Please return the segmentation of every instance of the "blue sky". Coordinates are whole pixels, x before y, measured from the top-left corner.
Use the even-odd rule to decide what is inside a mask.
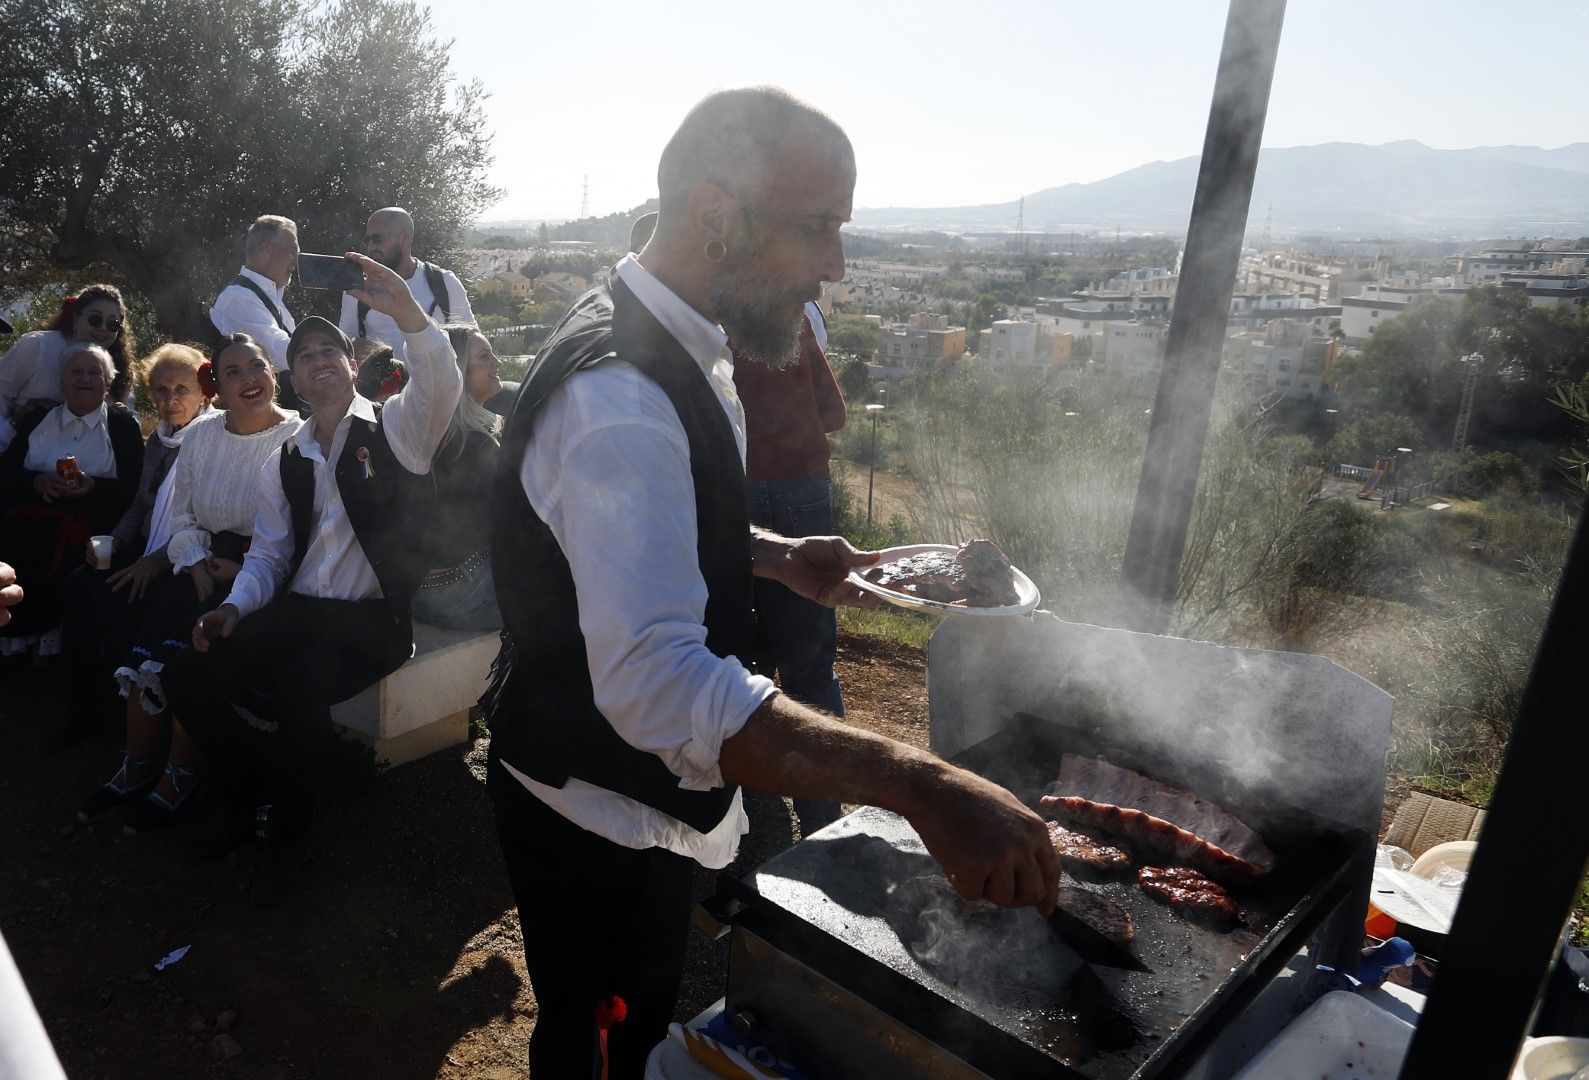
[[[1055,184],[1098,179],[1146,162],[1199,152],[1227,7],[1217,0],[1145,0],[1121,5],[1029,0],[861,0],[794,5],[688,0],[572,4],[450,0],[431,9],[441,34],[454,38],[453,68],[462,77],[480,79],[493,94],[487,108],[496,133],[494,181],[508,193],[487,219],[573,216],[587,175],[592,213],[626,209],[654,193],[654,163],[663,144],[689,106],[716,86],[775,82],[825,108],[848,129],[858,154],[857,206],[938,206],[1002,201]],[[1510,143],[1552,147],[1589,138],[1577,71],[1589,49],[1589,0],[1290,0],[1264,144],[1286,146],[1335,141],[1378,143],[1411,138],[1441,149]]]

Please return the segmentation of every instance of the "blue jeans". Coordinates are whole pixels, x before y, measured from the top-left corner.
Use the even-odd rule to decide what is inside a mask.
[[[758,578],[753,582],[756,617],[756,668],[767,676],[776,672],[782,690],[798,701],[840,716],[844,715],[840,684],[834,670],[837,636],[835,611],[794,594],[781,584]],[[790,538],[833,534],[830,481],[827,477],[812,476],[787,480],[746,482],[747,510],[750,522]],[[805,836],[840,817],[837,803],[797,798],[792,801]]]
[[[489,558],[472,570],[466,572],[463,579],[441,587],[419,589],[415,595],[411,609],[412,618],[444,629],[490,631],[502,628],[502,619],[495,593],[492,562]]]

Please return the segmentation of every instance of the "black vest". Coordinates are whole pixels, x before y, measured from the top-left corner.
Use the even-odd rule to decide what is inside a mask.
[[[343,448],[333,468],[337,486],[352,529],[376,576],[383,595],[397,617],[407,619],[412,599],[428,568],[424,552],[413,538],[430,526],[434,507],[434,492],[431,476],[411,473],[399,461],[389,446],[381,420],[381,405],[376,405],[377,420],[373,423],[353,415]],[[287,582],[295,578],[317,526],[314,520],[314,463],[299,452],[295,440],[281,448],[280,476],[290,510],[294,549]],[[306,421],[298,437],[311,438],[311,421]]]
[[[659,757],[627,744],[596,708],[569,563],[549,529],[532,508],[520,484],[520,465],[539,409],[564,378],[611,356],[635,366],[669,396],[688,438],[698,529],[698,565],[707,585],[706,646],[714,655],[750,661],[753,629],[751,551],[739,452],[725,412],[700,367],[617,278],[580,298],[552,334],[527,373],[505,431],[492,508],[492,547],[498,600],[504,617],[503,645],[482,703],[492,732],[491,752],[538,782],[561,788],[570,776],[630,797],[706,833],[727,817],[736,788],[684,791]]]

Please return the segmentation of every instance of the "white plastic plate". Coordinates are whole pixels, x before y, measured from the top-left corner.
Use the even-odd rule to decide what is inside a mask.
[[[1036,609],[1041,601],[1039,589],[1026,574],[1012,566],[1015,586],[1019,600],[1015,604],[991,607],[962,605],[916,597],[868,581],[862,575],[863,571],[852,571],[848,579],[852,584],[879,597],[889,603],[903,608],[946,615],[989,617],[998,617],[1027,614]],[[942,544],[920,544],[903,546],[883,550],[878,565],[899,560],[914,555],[936,552],[955,553],[959,546]]]

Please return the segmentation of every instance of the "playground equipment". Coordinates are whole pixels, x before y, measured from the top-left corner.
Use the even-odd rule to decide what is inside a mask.
[[[1390,466],[1390,461],[1386,459],[1377,459],[1363,487],[1358,493],[1357,498],[1366,500],[1372,498],[1374,494],[1388,473]]]

